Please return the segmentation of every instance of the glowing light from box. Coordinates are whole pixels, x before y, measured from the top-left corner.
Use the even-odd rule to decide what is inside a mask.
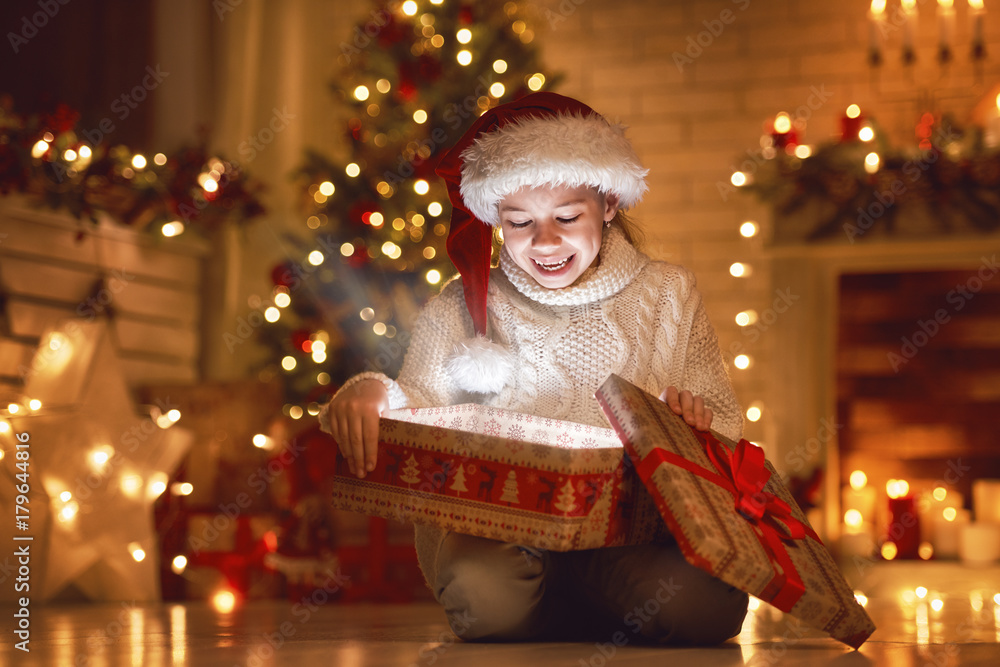
[[[187,558],[183,555],[179,555],[174,557],[172,561],[171,568],[174,573],[179,575],[183,573],[186,568],[188,563]]]
[[[490,93],[493,97],[498,98],[502,97],[505,92],[505,88],[503,84],[499,82],[494,82],[490,87]]]
[[[353,162],[346,165],[345,170],[346,175],[353,178],[360,175],[360,167],[357,163],[353,163]]]
[[[166,414],[167,417],[172,423],[176,423],[181,418],[181,414],[180,410],[176,409],[170,409]]]
[[[852,489],[857,490],[863,489],[867,484],[867,476],[862,470],[853,470],[849,477],[849,483]]]
[[[866,607],[868,603],[868,597],[859,591],[855,591],[854,594],[855,599],[862,607]]]
[[[750,238],[756,235],[759,230],[757,223],[753,221],[746,221],[741,224],[740,229],[740,234],[746,238]]]
[[[322,386],[325,386],[329,384],[331,380],[331,376],[325,371],[317,374],[317,383]]]
[[[882,546],[880,552],[882,557],[886,560],[891,560],[895,559],[898,554],[898,548],[895,543],[891,542],[885,542]]]
[[[326,351],[313,349],[311,354],[312,360],[315,364],[320,364],[325,362],[327,358]]]
[[[748,607],[749,611],[756,611],[760,607],[761,601],[757,598],[753,596],[749,596]]]
[[[998,593],[994,595],[993,600],[996,605],[1000,605],[1000,593]]]
[[[952,507],[947,507],[942,511],[942,515],[945,520],[951,522],[955,521],[957,517],[957,512],[956,508]]]
[[[211,599],[211,604],[216,611],[223,614],[227,614],[233,611],[236,605],[236,597],[232,591],[226,590],[220,590],[213,595]]]
[[[463,66],[468,66],[472,61],[472,52],[463,49],[456,54],[456,59],[459,64]]]
[[[10,432],[11,430],[10,424],[5,420],[0,420],[0,434],[5,434]]]
[[[945,500],[947,496],[947,489],[939,486],[934,488],[932,492],[932,496],[935,500],[940,502]]]
[[[970,592],[969,596],[971,608],[975,611],[978,612],[982,610],[984,605],[984,601],[982,591],[977,589]]]
[[[360,318],[364,321],[370,321],[374,318],[375,314],[374,310],[370,307],[364,307],[360,312]]]
[[[184,229],[183,223],[179,221],[171,221],[162,225],[161,232],[164,237],[175,237],[183,233]]]
[[[426,246],[422,252],[423,257],[426,259],[433,259],[436,255],[436,249],[430,246]]]
[[[909,483],[905,480],[889,479],[886,484],[886,492],[889,498],[894,499],[903,498],[909,494]]]
[[[847,107],[845,114],[849,118],[858,118],[860,115],[860,107],[856,104],[852,104]]]
[[[860,511],[856,509],[848,509],[844,515],[844,522],[849,528],[856,529],[860,528],[863,523],[863,517]]]
[[[417,109],[413,114],[413,120],[418,124],[422,124],[426,122],[428,118],[428,115],[426,111],[422,109]]]
[[[213,179],[209,178],[205,180],[202,186],[205,191],[211,193],[218,191],[219,187],[217,182]]]
[[[391,88],[391,82],[383,77],[376,82],[376,89],[381,93],[387,93]]]

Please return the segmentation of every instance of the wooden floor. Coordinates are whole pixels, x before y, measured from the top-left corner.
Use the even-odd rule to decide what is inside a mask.
[[[563,665],[575,667],[618,665],[768,666],[772,665],[903,666],[1000,665],[1000,598],[995,573],[986,580],[979,571],[966,571],[962,577],[928,578],[923,570],[915,570],[930,592],[921,600],[913,592],[914,576],[897,570],[873,579],[867,608],[879,629],[857,653],[763,604],[750,613],[740,636],[718,647],[697,649],[599,645],[592,643],[471,644],[456,642],[438,605],[348,605],[331,602],[311,609],[284,601],[258,601],[245,604],[229,614],[219,614],[203,603],[132,606],[121,604],[34,605],[31,609],[30,654],[14,648],[12,611],[0,609],[4,638],[0,645],[0,665],[90,666],[229,665],[333,665],[342,667],[460,665]]]

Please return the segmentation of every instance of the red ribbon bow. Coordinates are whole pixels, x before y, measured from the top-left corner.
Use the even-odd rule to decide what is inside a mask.
[[[759,594],[780,610],[789,611],[804,593],[804,586],[782,541],[800,539],[808,536],[818,543],[823,544],[810,526],[794,517],[789,504],[763,489],[772,474],[765,464],[765,457],[762,449],[744,439],[739,440],[735,450],[731,451],[713,437],[709,437],[705,449],[714,471],[690,461],[675,453],[659,447],[653,448],[636,466],[638,475],[645,481],[650,480],[653,473],[660,464],[667,463],[680,467],[732,493],[735,498],[735,510],[754,526],[759,539],[772,558],[781,568],[780,575]]]

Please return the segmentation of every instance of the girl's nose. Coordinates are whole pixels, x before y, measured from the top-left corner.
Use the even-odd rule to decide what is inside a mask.
[[[535,226],[535,232],[532,239],[532,244],[534,248],[539,249],[554,248],[561,245],[561,238],[558,228],[554,225],[546,223],[542,223]]]

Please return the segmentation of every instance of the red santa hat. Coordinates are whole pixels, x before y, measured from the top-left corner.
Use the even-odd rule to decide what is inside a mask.
[[[440,160],[435,172],[446,181],[452,208],[451,226],[446,246],[449,256],[461,274],[466,302],[479,341],[470,342],[464,355],[469,363],[456,375],[483,376],[483,381],[469,381],[470,390],[496,392],[505,382],[503,369],[483,360],[500,353],[488,343],[486,298],[492,248],[492,228],[499,225],[498,204],[504,197],[525,187],[543,185],[588,186],[618,197],[620,208],[627,209],[639,202],[647,188],[644,169],[624,133],[624,126],[610,123],[592,109],[575,99],[549,92],[539,92],[493,108],[484,113]]]

